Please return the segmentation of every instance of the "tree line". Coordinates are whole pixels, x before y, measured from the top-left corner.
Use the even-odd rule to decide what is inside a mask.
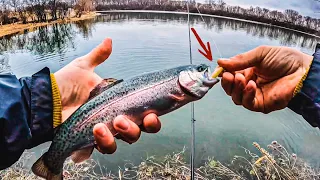
[[[20,21],[25,24],[25,23],[38,22],[45,22],[59,19],[63,19],[70,16],[72,11],[74,12],[74,16],[81,17],[82,13],[86,11],[94,10],[93,5],[94,4],[92,0],[0,0],[0,25],[14,23]]]
[[[70,17],[72,11],[75,17],[81,17],[84,11],[105,10],[153,10],[176,11],[180,11],[187,12],[187,0],[0,0],[0,25],[12,23],[19,21],[23,23],[38,22],[43,22]],[[232,6],[225,3],[224,0],[208,0],[204,3],[198,3],[194,0],[191,0],[190,5],[190,12],[197,13],[199,12],[205,14],[218,15],[256,21],[290,28],[315,34],[320,35],[320,19],[302,15],[298,12],[289,8],[283,12],[275,10],[270,10],[266,8],[256,7],[245,8],[238,6]]]
[[[198,3],[192,0],[190,4],[190,12],[197,13],[199,12],[205,14],[218,15],[223,16],[232,17],[261,22],[290,28],[298,30],[312,33],[319,34],[320,28],[320,19],[315,18],[308,16],[303,16],[297,11],[290,9],[288,9],[283,12],[275,10],[270,10],[266,8],[256,7],[245,8],[238,6],[232,6],[227,4],[222,0],[208,0],[204,3]],[[96,0],[96,10],[154,10],[177,11],[187,11],[187,6],[186,1],[174,0]]]

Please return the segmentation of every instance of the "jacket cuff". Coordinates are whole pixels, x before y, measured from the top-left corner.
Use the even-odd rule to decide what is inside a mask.
[[[62,107],[60,93],[58,86],[55,79],[54,74],[50,74],[51,82],[52,91],[53,105],[53,126],[54,128],[58,126],[62,123]]]
[[[30,148],[51,140],[53,137],[53,103],[52,90],[50,72],[49,68],[46,67],[37,73],[32,75],[30,87],[31,95],[31,118],[30,126],[32,137],[30,144],[29,143]]]
[[[316,127],[320,127],[320,71],[320,44],[317,44],[315,52],[312,57],[314,57],[309,69],[297,87],[295,93],[295,95],[289,103],[288,108],[299,114],[303,116],[303,117],[311,126]]]

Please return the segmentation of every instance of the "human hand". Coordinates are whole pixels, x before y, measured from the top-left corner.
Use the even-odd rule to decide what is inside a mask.
[[[294,91],[299,82],[307,71],[313,59],[313,56],[308,55],[296,50],[286,47],[270,46],[260,46],[254,49],[226,60],[220,59],[218,61],[218,65],[224,68],[226,71],[219,76],[222,76],[221,84],[227,95],[231,96],[233,101],[237,105],[241,105],[252,111],[267,113],[285,108],[293,97]]]
[[[88,54],[74,60],[54,74],[60,92],[62,107],[62,123],[75,111],[88,100],[90,93],[103,79],[94,72],[94,68],[105,61],[110,55],[112,51],[112,40],[107,38],[99,45]],[[116,148],[115,139],[105,124],[101,123],[94,126],[93,132],[97,145],[97,149],[102,153],[110,154],[115,152]],[[119,116],[114,119],[114,127],[117,131],[122,136],[124,141],[131,143],[135,142],[140,138],[141,130],[135,123],[123,116]],[[142,130],[149,133],[155,133],[159,131],[161,127],[161,124],[158,118],[155,114],[148,114],[143,121]]]

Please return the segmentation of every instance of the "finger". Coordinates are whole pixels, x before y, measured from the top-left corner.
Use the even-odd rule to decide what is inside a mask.
[[[218,65],[222,67],[228,71],[235,71],[244,70],[244,69],[258,65],[264,58],[271,49],[273,47],[267,46],[260,46],[256,48],[249,51],[235,56],[229,59],[219,59],[218,61]]]
[[[105,124],[101,123],[97,124],[96,124],[93,129],[93,133],[97,144],[97,150],[104,154],[111,154],[115,152],[117,147],[113,136]]]
[[[256,83],[254,81],[250,80],[246,86],[244,91],[243,94],[242,105],[246,108],[250,110],[255,111],[257,110],[256,105],[256,98],[255,100],[256,92]]]
[[[245,78],[243,74],[238,73],[235,75],[234,86],[231,94],[233,102],[237,105],[241,105],[242,103],[242,98],[244,89],[246,85],[246,83]]]
[[[116,131],[119,133],[123,140],[131,144],[132,143],[136,142],[139,138],[141,134],[141,131],[137,124],[136,124],[124,116],[121,115],[121,116],[116,117],[114,120],[114,124],[113,124]]]
[[[227,95],[231,96],[233,86],[234,82],[234,75],[228,72],[224,73],[223,72],[222,81],[221,79],[221,84],[223,88]]]
[[[244,69],[243,75],[245,76],[246,82],[249,82],[251,80],[256,81],[257,77],[255,73],[254,72],[254,68],[249,68],[245,70]]]
[[[245,71],[247,70],[233,71],[227,71],[225,70],[221,73],[220,73],[218,77],[222,77],[225,72],[228,72],[232,74],[233,75],[235,75],[237,73],[245,74]]]
[[[160,131],[161,127],[161,123],[157,115],[152,113],[150,114],[149,114],[144,118],[143,123],[143,131],[149,133],[156,133]]]
[[[80,58],[85,62],[83,62],[84,64],[87,68],[92,70],[93,69],[97,66],[105,61],[110,55],[112,51],[112,41],[110,38],[106,38],[103,42],[93,49],[91,52],[84,56],[84,58]]]

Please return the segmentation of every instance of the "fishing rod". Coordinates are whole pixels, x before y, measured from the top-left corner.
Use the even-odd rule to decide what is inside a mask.
[[[195,119],[194,106],[194,102],[191,102],[191,149],[190,162],[191,176],[191,180],[194,180],[195,173],[194,170],[194,166],[195,148]],[[192,59],[191,37],[190,26],[190,16],[189,1],[192,1],[190,0],[186,0],[188,15],[188,24],[189,46],[190,64],[193,64]],[[217,66],[213,73],[211,75],[212,78],[217,78],[219,75],[224,69],[221,67]],[[216,43],[213,41],[218,53],[219,53],[220,57],[221,59],[222,57],[222,56]],[[204,19],[197,6],[196,7],[201,17],[203,22],[205,23]]]
[[[191,176],[191,180],[194,180],[194,163],[195,145],[195,126],[194,109],[194,104],[195,103],[191,102],[191,137],[191,149],[190,162]],[[190,60],[190,64],[193,64],[192,59],[192,55],[191,40],[190,23],[190,18],[189,1],[191,0],[187,0],[187,4],[188,18],[188,26],[189,44],[189,50]]]

